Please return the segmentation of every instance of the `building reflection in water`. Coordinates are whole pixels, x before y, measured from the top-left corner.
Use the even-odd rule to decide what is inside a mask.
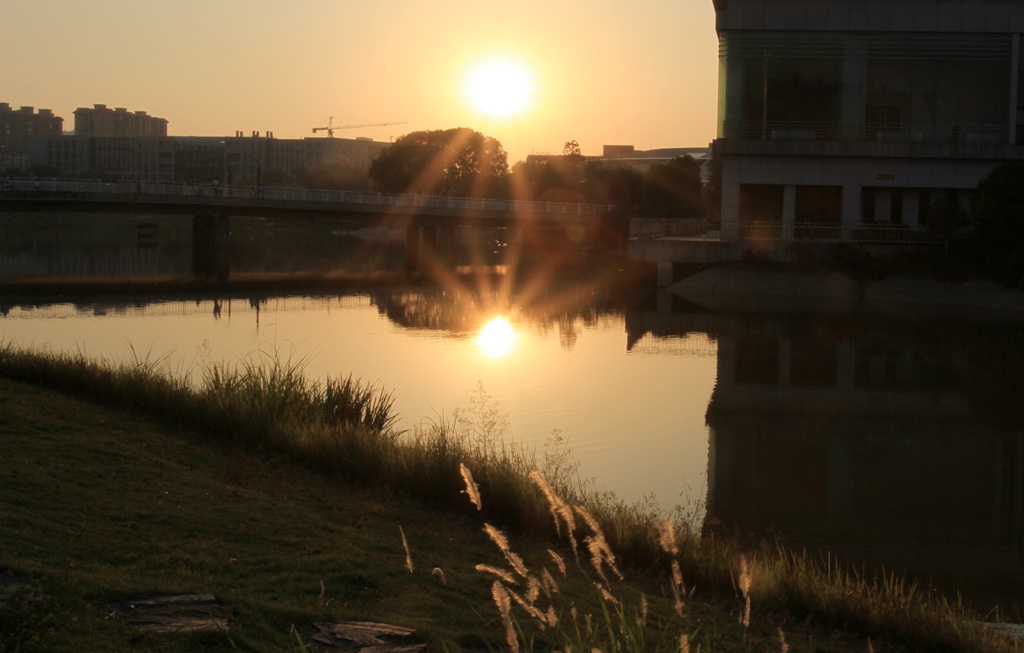
[[[1015,607],[1022,582],[1022,467],[1024,439],[1020,421],[1024,371],[1004,363],[1007,353],[1020,352],[1021,326],[919,322],[871,317],[763,318],[702,316],[718,340],[717,383],[706,415],[710,433],[707,519],[710,526],[778,536],[792,548],[831,553],[857,565],[879,566],[961,592],[985,611],[996,602]]]

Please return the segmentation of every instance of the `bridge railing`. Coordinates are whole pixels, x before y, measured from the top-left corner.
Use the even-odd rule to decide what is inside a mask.
[[[452,210],[515,214],[572,215],[600,216],[611,212],[617,207],[607,204],[570,203],[404,194],[389,194],[355,191],[203,184],[166,183],[154,182],[37,179],[0,180],[0,194],[6,192],[80,195],[145,197],[154,198],[195,198],[200,197],[250,199],[268,202],[304,203],[309,204],[378,206],[382,208],[402,208]]]
[[[707,238],[716,240],[720,238],[717,224],[703,218],[630,218],[629,225],[629,238],[683,238],[696,239]]]
[[[859,224],[848,228],[838,224],[798,223],[794,223],[792,240],[810,242],[833,242],[850,241],[867,244],[906,244],[911,245],[944,243],[949,237],[941,232],[931,229],[926,226],[913,226],[893,224]],[[750,221],[740,223],[740,240],[757,240],[780,241],[785,239],[781,223],[777,222]]]

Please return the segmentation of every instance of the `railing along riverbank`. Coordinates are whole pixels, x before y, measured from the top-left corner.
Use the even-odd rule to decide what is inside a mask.
[[[852,227],[836,224],[796,223],[792,228],[792,236],[787,238],[783,226],[777,222],[744,221],[740,224],[739,241],[855,242],[869,244],[940,244],[950,240],[950,235],[925,227],[914,227],[906,225],[861,224]],[[706,219],[698,218],[677,219],[669,218],[631,218],[629,236],[635,239],[650,239],[667,238],[709,241],[721,241],[721,226]]]
[[[10,179],[0,182],[0,195],[13,194],[30,197],[36,194],[80,195],[111,198],[115,196],[125,199],[143,197],[148,199],[171,198],[202,198],[244,200],[249,199],[267,203],[295,203],[333,205],[355,205],[385,209],[425,209],[482,212],[501,214],[562,215],[601,216],[612,212],[618,207],[610,204],[597,204],[535,201],[406,194],[392,194],[358,191],[312,189],[246,185],[196,184],[128,181],[111,181],[39,179]]]

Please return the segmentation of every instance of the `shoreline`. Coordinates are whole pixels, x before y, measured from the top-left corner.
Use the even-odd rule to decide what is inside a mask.
[[[782,264],[739,262],[706,267],[661,290],[699,308],[715,312],[805,312],[820,311],[828,313],[875,312],[920,317],[1003,318],[1024,319],[1024,292],[984,279],[949,281],[910,275],[893,275],[878,279],[861,281],[832,269]],[[370,273],[319,272],[273,273],[242,273],[225,280],[179,276],[144,278],[54,278],[36,277],[0,281],[0,303],[8,305],[105,297],[174,296],[249,296],[253,294],[296,293],[333,293],[357,290],[416,287],[431,283],[424,274],[393,271]],[[654,290],[653,284],[648,289],[646,276],[633,272],[616,285],[634,285],[638,293]]]
[[[728,312],[747,312],[759,310],[770,312],[804,311],[897,313],[921,317],[963,317],[1024,318],[1024,290],[1016,290],[988,280],[943,281],[908,275],[894,275],[879,279],[861,281],[830,269],[819,269],[779,264],[731,263],[703,269],[669,286],[667,292],[706,310]]]
[[[0,304],[15,305],[21,302],[71,301],[105,297],[129,298],[142,296],[167,297],[187,296],[191,298],[197,295],[218,297],[280,294],[326,294],[383,289],[418,288],[438,284],[437,279],[422,271],[391,270],[379,272],[318,271],[288,272],[250,272],[234,274],[222,280],[185,275],[172,275],[157,277],[25,277],[13,279],[0,279]],[[610,267],[599,273],[590,270],[585,278],[616,289],[629,287],[644,288],[645,274],[639,266],[618,266],[618,274],[608,275]],[[469,285],[483,277],[501,278],[507,274],[506,266],[487,265],[479,267],[459,267],[447,274],[446,278],[466,281]],[[576,276],[575,272],[564,277],[569,282]]]
[[[244,292],[260,291],[315,290],[346,290],[354,287],[371,286],[389,287],[419,282],[416,276],[402,273],[349,274],[327,273],[305,273],[290,273],[244,274],[224,280],[186,276],[174,276],[143,278],[105,278],[101,277],[79,278],[50,278],[38,277],[15,280],[0,280],[0,297],[71,297],[93,295],[117,295]]]

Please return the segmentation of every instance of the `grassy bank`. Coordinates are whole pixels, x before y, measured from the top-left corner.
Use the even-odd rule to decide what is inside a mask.
[[[741,549],[737,543],[696,536],[689,524],[660,521],[645,508],[589,495],[573,481],[573,465],[563,454],[540,460],[502,446],[487,418],[427,425],[413,433],[395,433],[388,395],[348,378],[316,384],[303,377],[301,364],[258,356],[237,367],[214,366],[192,378],[175,377],[157,360],[114,365],[71,356],[24,352],[7,345],[0,348],[0,428],[4,443],[0,459],[0,571],[30,580],[36,601],[14,600],[0,615],[0,650],[301,650],[315,621],[376,620],[415,628],[431,650],[503,649],[516,645],[544,650],[688,650],[717,651],[1015,651],[954,607],[933,603],[893,578],[874,581],[769,548]],[[211,592],[234,612],[230,631],[185,635],[140,634],[110,616],[110,605],[138,596]]]

